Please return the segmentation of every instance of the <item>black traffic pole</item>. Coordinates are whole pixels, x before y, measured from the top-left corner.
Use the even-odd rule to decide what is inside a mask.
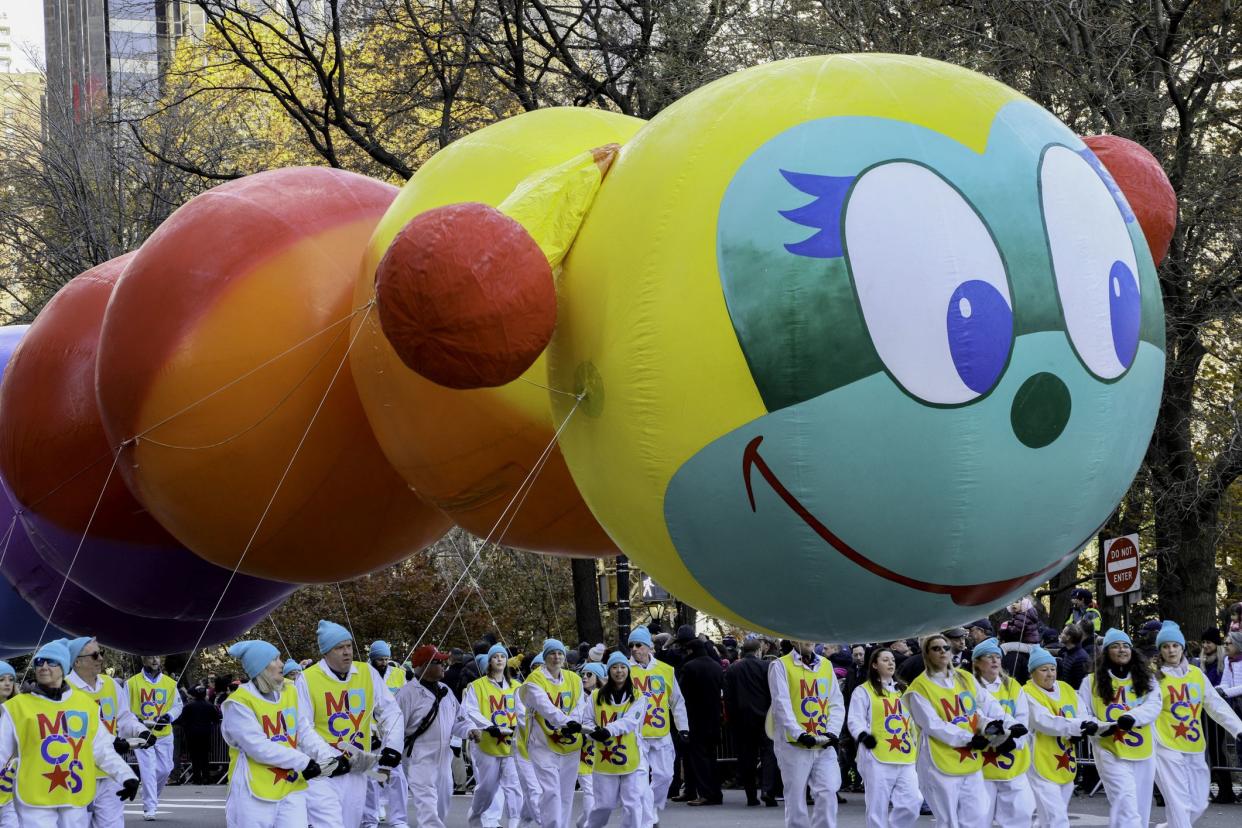
[[[617,618],[618,634],[618,646],[622,652],[626,652],[628,638],[631,627],[630,587],[628,558],[623,554],[616,557]]]

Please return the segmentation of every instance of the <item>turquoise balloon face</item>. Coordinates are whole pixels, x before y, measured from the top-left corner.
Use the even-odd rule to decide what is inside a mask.
[[[1052,576],[1071,561],[1107,519],[1140,466],[1155,420],[1165,368],[1163,314],[1156,274],[1140,228],[1116,184],[1085,145],[1053,116],[1030,103],[1011,103],[997,112],[984,154],[918,125],[873,117],[838,117],[802,123],[767,141],[743,163],[725,192],[718,218],[718,267],[730,318],[768,413],[703,447],[675,473],[665,494],[665,517],[674,543],[693,576],[725,605],[753,622],[801,639],[876,640],[940,629],[983,615]],[[702,503],[737,503],[737,509],[701,508]]]

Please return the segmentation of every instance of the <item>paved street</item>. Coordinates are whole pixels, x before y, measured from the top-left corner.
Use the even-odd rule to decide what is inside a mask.
[[[661,824],[670,828],[730,828],[734,826],[761,828],[782,828],[781,809],[746,808],[741,791],[725,791],[725,805],[720,807],[692,808],[671,803]],[[179,786],[169,788],[156,825],[207,827],[223,826],[225,788],[221,786],[205,787]],[[1075,826],[1107,826],[1107,803],[1102,794],[1094,798],[1076,798],[1071,805],[1071,823]],[[1204,818],[1197,823],[1197,828],[1234,828],[1242,823],[1242,806],[1211,806]],[[861,794],[846,795],[849,803],[841,807],[839,825],[843,828],[854,828],[865,825]],[[465,828],[468,797],[454,797],[447,828]],[[127,826],[151,825],[142,821],[140,807],[127,807]],[[1163,809],[1155,808],[1152,824],[1159,824],[1163,818]],[[918,824],[933,824],[931,817],[923,817]]]

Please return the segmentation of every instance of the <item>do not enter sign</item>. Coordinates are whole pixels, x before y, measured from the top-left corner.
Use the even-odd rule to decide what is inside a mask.
[[[1138,534],[1129,535],[1105,540],[1104,551],[1106,596],[1114,596],[1129,593],[1139,589],[1141,584],[1140,579],[1138,541]]]

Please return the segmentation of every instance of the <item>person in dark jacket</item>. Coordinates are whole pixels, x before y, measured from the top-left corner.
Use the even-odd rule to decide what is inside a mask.
[[[1074,624],[1068,624],[1062,632],[1060,638],[1063,649],[1058,662],[1058,678],[1077,690],[1085,676],[1092,670],[1090,657],[1082,647],[1083,639],[1083,632],[1081,626]]]
[[[746,793],[748,807],[759,805],[759,791],[767,807],[776,807],[779,790],[779,776],[772,743],[765,730],[765,718],[770,705],[770,695],[767,682],[768,664],[758,656],[762,643],[755,637],[744,642],[741,647],[741,657],[726,670],[724,676],[724,698],[729,727],[733,735],[737,754],[737,780]],[[756,767],[760,769],[760,784],[756,785]]]
[[[698,796],[686,803],[693,806],[720,805],[723,799],[716,763],[721,724],[721,700],[724,683],[724,671],[718,659],[708,654],[705,644],[697,639],[686,645],[687,658],[677,677],[685,699],[690,733],[684,752],[688,787],[692,786]]]
[[[215,780],[210,779],[210,750],[213,731],[222,718],[221,711],[206,699],[206,688],[197,686],[191,689],[191,701],[183,707],[181,714],[172,724],[182,726],[187,752],[191,762],[193,777],[193,784],[201,785],[212,784]]]

